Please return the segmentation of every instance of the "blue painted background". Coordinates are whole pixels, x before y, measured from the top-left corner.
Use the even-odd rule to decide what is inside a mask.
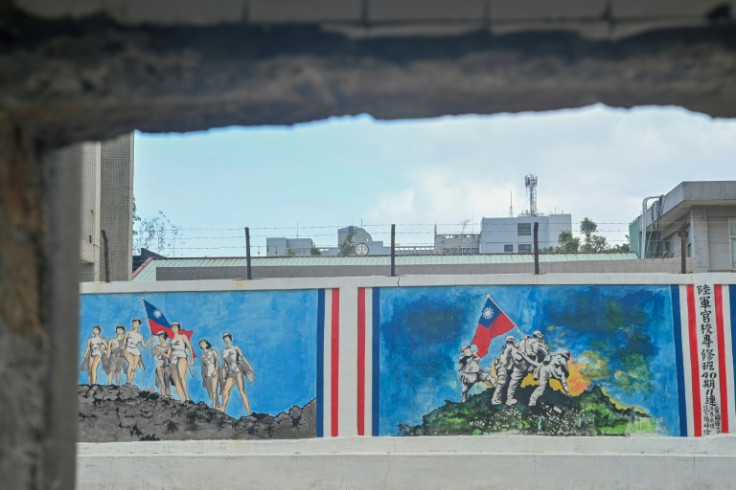
[[[196,354],[200,355],[199,340],[206,337],[219,353],[225,347],[220,334],[226,331],[233,333],[235,345],[239,346],[254,368],[257,377],[253,383],[246,382],[246,390],[252,411],[274,415],[297,405],[302,406],[316,397],[317,290],[295,290],[291,291],[251,291],[156,293],[145,294],[145,299],[161,310],[170,322],[179,321],[183,329],[193,329],[192,344]],[[94,324],[102,326],[102,336],[108,339],[114,336],[115,325],[122,324],[129,330],[132,317],[144,320],[140,330],[146,340],[151,334],[140,293],[134,294],[81,294],[80,329],[80,359]],[[141,388],[155,391],[153,360],[149,344],[142,354],[147,368],[135,374],[134,383]],[[194,402],[205,401],[209,406],[211,402],[202,384],[198,356],[193,367],[194,379],[187,377],[190,396]],[[235,417],[246,414],[237,390],[233,388],[226,412]],[[107,384],[107,376],[100,365],[97,382]],[[87,384],[87,372],[79,372],[79,384]],[[127,379],[123,373],[122,384]]]
[[[378,342],[380,370],[379,435],[398,434],[398,424],[419,424],[423,415],[444,404],[445,400],[460,401],[461,387],[457,370],[458,349],[472,341],[486,295],[490,295],[518,327],[509,333],[518,338],[535,330],[542,331],[551,350],[569,348],[574,358],[586,351],[595,351],[607,360],[607,374],[591,381],[604,388],[618,402],[643,408],[654,418],[660,434],[679,435],[678,390],[672,316],[672,300],[669,286],[496,286],[480,287],[381,288],[379,292],[380,318]],[[643,365],[650,376],[643,380],[621,375],[631,363]],[[493,340],[488,354],[481,362],[482,367],[489,367],[505,341],[502,336]]]

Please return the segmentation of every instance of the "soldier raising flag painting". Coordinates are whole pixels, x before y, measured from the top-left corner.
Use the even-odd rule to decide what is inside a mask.
[[[475,334],[471,344],[476,345],[477,349],[477,356],[482,358],[487,354],[492,339],[505,334],[516,326],[514,322],[509,318],[491,298],[488,294],[486,302],[482,310]]]

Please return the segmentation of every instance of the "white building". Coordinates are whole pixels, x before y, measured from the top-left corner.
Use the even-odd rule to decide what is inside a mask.
[[[103,142],[90,142],[81,145],[81,171],[82,177],[81,194],[80,281],[104,281],[106,277],[106,267],[110,281],[126,281],[131,278],[132,268],[133,183],[133,133]],[[105,236],[107,240],[107,261],[105,257]]]
[[[564,231],[571,232],[572,228],[571,214],[552,214],[544,216],[525,216],[498,218],[483,218],[481,222],[481,229],[479,247],[481,254],[509,253],[532,253],[534,240],[533,233],[534,222],[538,222],[538,237],[540,250],[546,248],[558,246],[559,234]]]
[[[312,254],[315,249],[315,244],[311,238],[297,238],[275,237],[267,237],[267,256],[271,257],[282,256],[304,256]]]
[[[696,271],[733,271],[736,267],[736,181],[687,181],[681,183],[666,194],[649,201],[646,217],[646,257],[681,257],[682,243],[681,232],[685,232],[685,252],[687,257],[693,257],[696,261]],[[632,250],[641,255],[641,224],[642,218],[640,214],[630,225],[629,236]]]

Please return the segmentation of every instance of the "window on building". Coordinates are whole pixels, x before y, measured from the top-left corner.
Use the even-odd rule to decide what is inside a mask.
[[[517,226],[518,235],[521,236],[530,236],[531,234],[531,223],[518,223]]]
[[[519,253],[531,253],[532,251],[532,245],[530,244],[519,244],[518,249]]]
[[[507,253],[513,253],[514,249],[513,244],[505,244],[504,247],[504,252]]]

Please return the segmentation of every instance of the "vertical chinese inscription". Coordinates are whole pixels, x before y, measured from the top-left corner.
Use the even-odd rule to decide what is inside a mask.
[[[715,317],[713,295],[713,286],[705,284],[696,286],[698,313],[697,317],[698,339],[699,343],[700,381],[702,396],[703,435],[717,434],[721,432],[720,386],[718,378],[717,337],[715,326]]]

